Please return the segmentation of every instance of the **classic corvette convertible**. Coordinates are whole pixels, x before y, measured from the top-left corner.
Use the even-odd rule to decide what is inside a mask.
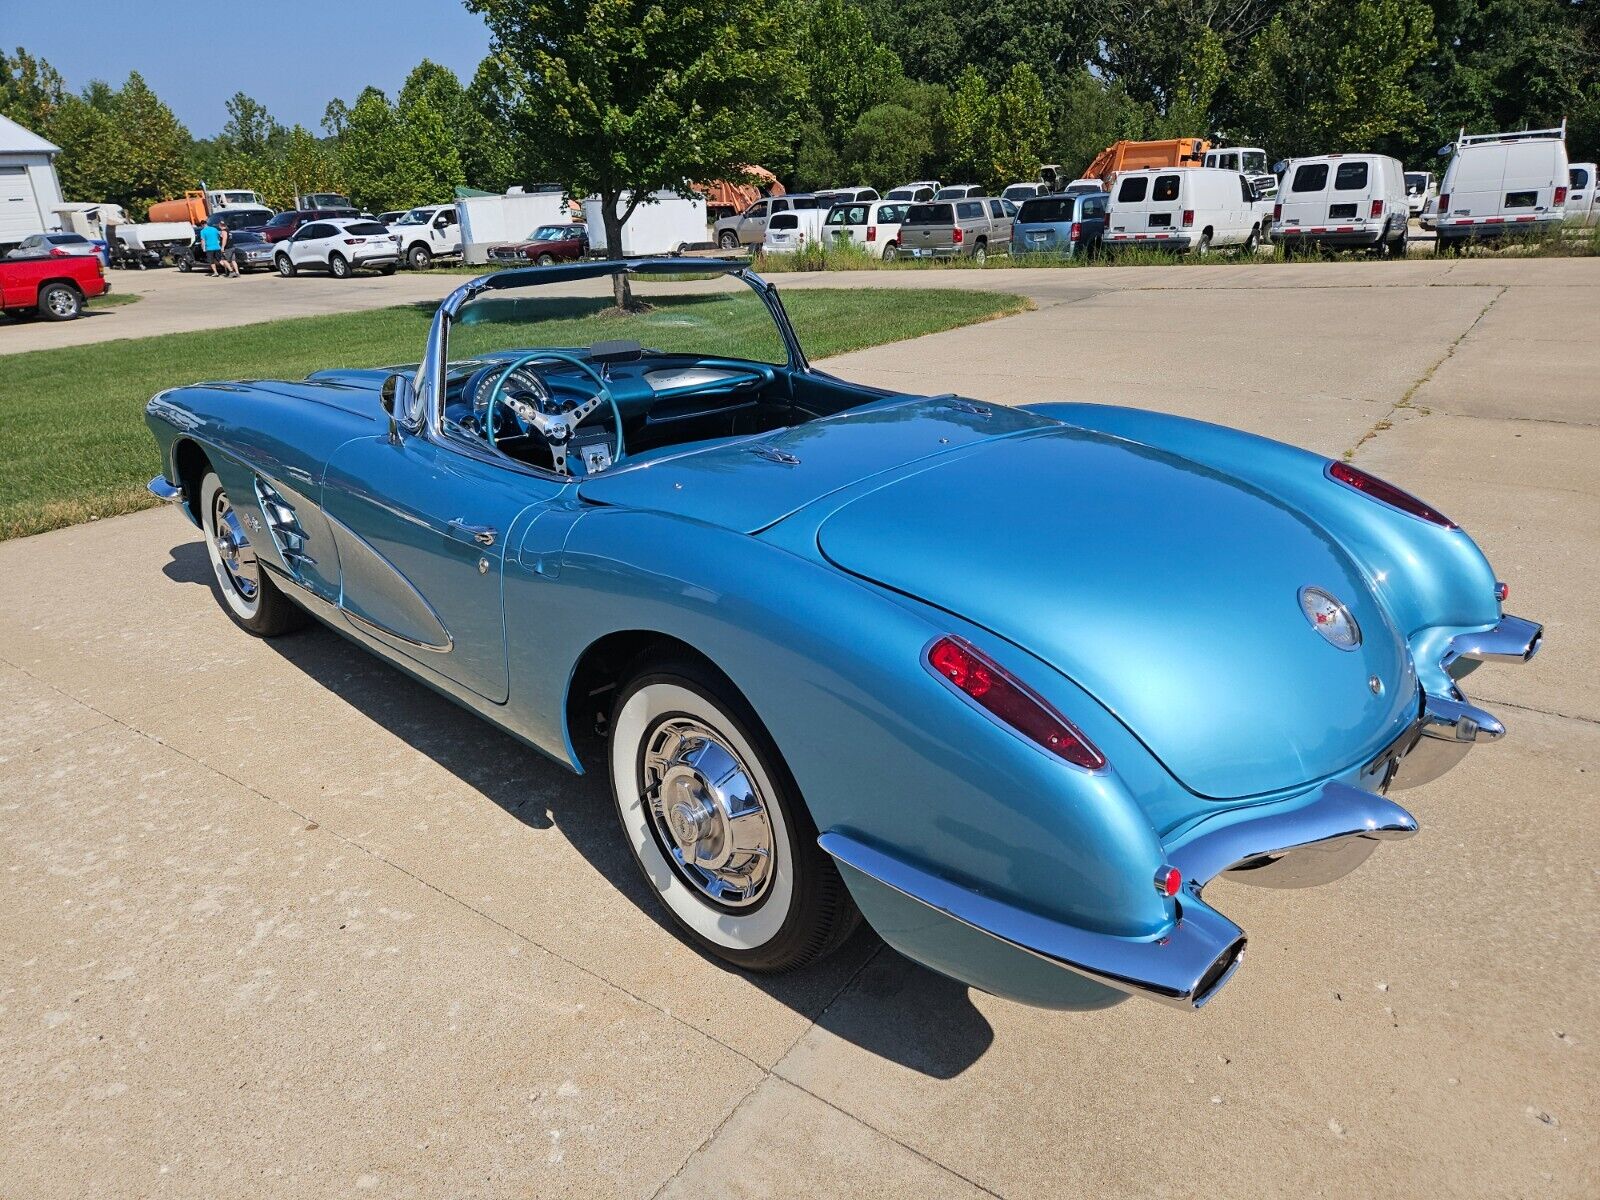
[[[1217,876],[1278,888],[1328,883],[1418,825],[1387,793],[1434,778],[1504,726],[1465,697],[1458,682],[1482,662],[1529,660],[1542,627],[1502,612],[1506,591],[1468,535],[1428,504],[1354,466],[1222,427],[1129,408],[1075,402],[1006,407],[951,395],[905,395],[851,383],[811,367],[773,287],[735,262],[644,259],[509,270],[465,283],[437,308],[415,367],[320,371],[299,382],[215,382],[159,393],[146,409],[165,469],[149,486],[201,528],[223,608],[246,631],[270,638],[311,615],[575,771],[608,770],[622,834],[673,923],[700,949],[750,971],[793,970],[834,950],[862,919],[913,960],[988,991],[1044,1006],[1090,1008],[1134,994],[1189,1008],[1207,1003],[1240,966],[1246,934],[1203,897]],[[607,310],[615,272],[628,272],[646,311]]]

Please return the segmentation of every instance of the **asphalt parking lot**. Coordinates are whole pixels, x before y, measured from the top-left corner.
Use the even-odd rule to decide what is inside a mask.
[[[0,544],[0,1191],[5,1196],[1277,1196],[1593,1196],[1600,1193],[1600,821],[1600,606],[1595,587],[1600,556],[1600,259],[796,275],[782,285],[989,287],[1032,295],[1034,312],[830,360],[829,371],[907,390],[952,391],[1003,404],[1057,398],[1141,405],[1231,424],[1354,461],[1422,495],[1469,529],[1512,589],[1508,610],[1547,622],[1546,651],[1525,668],[1485,667],[1468,682],[1475,700],[1504,717],[1511,734],[1430,786],[1403,795],[1424,831],[1330,887],[1284,892],[1218,882],[1206,895],[1251,934],[1250,958],[1214,1004],[1189,1015],[1139,1001],[1088,1014],[1039,1011],[967,991],[860,936],[818,971],[774,980],[740,976],[702,959],[662,927],[620,839],[603,780],[574,778],[324,630],[266,643],[235,631],[212,598],[198,537],[170,511],[147,512]],[[220,309],[205,293],[247,295],[256,318],[439,296],[462,277],[219,282],[160,274],[144,302],[69,326],[3,330],[18,333],[137,336]]]

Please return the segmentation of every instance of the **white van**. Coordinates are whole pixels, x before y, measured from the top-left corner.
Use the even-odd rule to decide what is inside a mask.
[[[824,232],[836,243],[852,243],[864,249],[873,257],[891,261],[899,257],[899,230],[911,203],[907,201],[877,200],[834,205],[826,218]]]
[[[1430,199],[1437,195],[1435,180],[1432,172],[1408,171],[1404,175],[1409,213],[1412,218],[1420,218],[1427,206]]]
[[[1311,245],[1339,248],[1366,247],[1381,256],[1406,254],[1409,212],[1403,166],[1393,157],[1365,154],[1336,154],[1294,159],[1287,163],[1273,218],[1274,235],[1282,243],[1286,256]]]
[[[1564,121],[1559,128],[1531,131],[1458,136],[1441,186],[1437,220],[1438,250],[1446,253],[1470,239],[1498,237],[1513,233],[1556,228],[1562,223],[1570,183]]]
[[[819,242],[822,237],[823,224],[828,213],[818,208],[791,210],[774,214],[767,222],[762,247],[763,254],[792,253]]]
[[[1597,163],[1574,163],[1569,165],[1569,190],[1564,211],[1566,224],[1584,227],[1595,225],[1600,219],[1600,207],[1597,203],[1596,175]]]
[[[1236,246],[1252,254],[1267,233],[1255,184],[1239,172],[1205,167],[1140,169],[1120,173],[1112,192],[1104,241],[1108,247],[1138,245],[1204,254],[1216,248]]]

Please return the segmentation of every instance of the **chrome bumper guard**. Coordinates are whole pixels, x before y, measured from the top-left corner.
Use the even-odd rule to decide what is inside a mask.
[[[186,498],[184,490],[171,484],[163,476],[157,476],[147,483],[147,490],[157,499],[167,503],[180,504],[184,502]]]
[[[1123,937],[1078,928],[1002,902],[900,861],[867,844],[835,831],[823,834],[818,842],[836,861],[921,904],[1010,947],[1114,989],[1182,1008],[1199,1008],[1210,1000],[1240,965],[1248,938],[1242,929],[1202,900],[1201,891],[1214,877],[1226,873],[1243,881],[1277,887],[1307,887],[1340,878],[1364,861],[1380,841],[1408,837],[1418,826],[1409,813],[1382,796],[1343,784],[1328,783],[1311,800],[1291,810],[1252,816],[1250,810],[1234,810],[1207,821],[1170,852],[1172,864],[1184,874],[1174,925],[1158,937]]]

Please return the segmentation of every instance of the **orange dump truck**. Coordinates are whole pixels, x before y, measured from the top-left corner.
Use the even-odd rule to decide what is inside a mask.
[[[1126,171],[1149,168],[1182,167],[1201,167],[1211,143],[1198,137],[1149,141],[1118,141],[1100,153],[1083,172],[1083,178],[1097,178],[1109,185],[1118,174]]]
[[[186,222],[191,225],[204,224],[209,214],[206,193],[198,190],[185,191],[183,199],[162,201],[152,204],[146,219],[151,222]]]
[[[736,215],[764,196],[784,194],[785,189],[773,173],[759,166],[748,166],[743,169],[746,179],[741,181],[721,181],[695,185],[706,197],[708,220],[713,221],[728,216]]]

